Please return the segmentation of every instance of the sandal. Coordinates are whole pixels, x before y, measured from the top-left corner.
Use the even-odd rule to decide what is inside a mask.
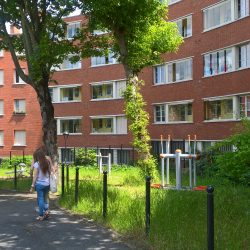
[[[51,213],[47,210],[48,211],[45,211],[44,215],[44,219],[45,219],[49,218],[50,214]]]
[[[44,219],[44,217],[43,216],[39,216],[35,219],[38,221],[43,221]]]

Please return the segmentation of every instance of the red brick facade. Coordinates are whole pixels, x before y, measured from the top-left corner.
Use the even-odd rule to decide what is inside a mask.
[[[8,156],[12,151],[12,155],[22,155],[24,151],[25,155],[33,153],[34,149],[41,145],[41,135],[42,137],[40,111],[35,92],[29,85],[25,84],[15,84],[15,76],[15,67],[13,63],[10,54],[4,50],[3,57],[0,57],[0,70],[4,70],[4,76],[3,85],[0,85],[0,98],[3,102],[3,115],[0,115],[0,129],[3,133],[3,145],[0,145],[0,156]],[[26,131],[26,145],[14,146],[14,135],[15,131]],[[26,104],[26,110],[25,114],[14,114],[14,100],[18,99],[25,100]],[[22,66],[25,68],[25,64],[23,62]]]

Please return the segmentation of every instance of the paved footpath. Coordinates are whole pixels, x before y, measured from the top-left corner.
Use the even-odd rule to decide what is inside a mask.
[[[69,249],[100,250],[104,249],[117,250],[124,250],[131,249],[129,246],[119,240],[117,235],[107,229],[97,226],[92,222],[77,216],[72,215],[56,207],[51,202],[51,217],[45,221],[36,221],[37,212],[35,212],[36,200],[36,194],[24,194],[12,192],[0,192],[0,249],[34,249],[38,250],[43,249],[50,250],[61,249],[59,250]]]

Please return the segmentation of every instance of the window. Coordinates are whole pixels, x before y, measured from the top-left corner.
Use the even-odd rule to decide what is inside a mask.
[[[117,61],[115,57],[114,59],[114,54],[111,50],[107,56],[101,56],[91,57],[91,66],[105,65],[109,64],[113,64],[117,63]]]
[[[97,134],[127,134],[127,120],[125,116],[112,116],[110,117],[95,117],[91,118],[92,126],[92,133]]]
[[[0,100],[0,116],[3,115],[4,115],[4,101],[2,100]]]
[[[14,79],[14,83],[17,84],[21,84],[25,83],[18,74],[16,70],[15,69]]]
[[[14,113],[17,114],[24,114],[26,111],[26,102],[25,100],[17,99],[15,100],[14,101]]]
[[[228,48],[230,49],[227,49],[219,51],[204,55],[204,76],[208,76],[215,75],[222,73],[228,72],[233,70],[233,59],[232,48]]]
[[[4,52],[3,49],[0,49],[0,57],[3,57]]]
[[[65,70],[80,69],[81,67],[81,60],[80,60],[76,62],[71,62],[70,59],[74,56],[72,55],[70,56],[69,56],[65,59],[61,65],[60,64],[59,70]]]
[[[14,146],[26,146],[26,131],[21,131],[15,130],[14,133]]]
[[[203,11],[204,23],[204,30],[207,30],[218,27],[222,25],[226,24],[238,19],[249,15],[249,0],[225,0],[227,1],[222,1],[219,3],[210,7],[209,7]]]
[[[246,96],[241,96],[239,97],[240,105],[240,117],[246,117],[250,118],[250,95]]]
[[[155,122],[159,123],[161,122],[165,122],[166,119],[164,118],[166,117],[165,110],[165,105],[156,105],[155,108]]]
[[[164,65],[156,66],[154,69],[154,78],[155,84],[158,84],[176,82],[183,81],[192,79],[192,59],[188,59],[184,60],[170,63]]]
[[[81,86],[61,86],[59,87],[50,87],[49,90],[51,98],[53,103],[68,102],[80,102],[81,100]]]
[[[2,131],[0,131],[0,146],[4,146],[4,132]]]
[[[235,3],[236,7],[235,5],[236,11],[236,16],[237,18],[241,18],[249,15],[249,0],[236,0]]]
[[[168,82],[166,80],[166,65],[158,65],[160,66],[155,66],[154,69],[154,80],[155,84],[159,84]]]
[[[0,85],[3,85],[4,83],[4,70],[0,70]]]
[[[237,60],[236,61],[236,66],[239,68],[245,68],[250,67],[250,43],[246,44],[244,44],[237,47],[236,52],[238,56]]]
[[[108,33],[108,31],[102,30],[94,30],[93,33],[93,35],[98,35],[96,36],[106,34]]]
[[[79,29],[80,29],[80,22],[77,22],[73,23],[69,23],[67,26],[67,38],[70,39],[74,38],[74,37]]]
[[[155,123],[167,123],[186,122],[193,122],[192,102],[187,102],[181,103],[177,102],[179,103],[172,103],[156,105],[154,107],[155,119]]]
[[[205,120],[221,120],[232,119],[234,118],[233,111],[233,98],[226,98],[228,99],[223,99],[211,101],[205,101]]]
[[[68,87],[66,88],[60,88],[60,102],[65,102],[76,101],[80,101],[81,99],[80,87],[71,87],[73,88]]]
[[[178,2],[182,0],[168,0],[168,4],[170,5]]]
[[[59,128],[60,134],[64,134],[62,133],[66,131],[69,132],[71,134],[77,134],[81,133],[81,119],[77,118],[61,118],[63,119],[59,119]]]
[[[111,83],[112,84],[108,84],[96,85],[92,86],[92,99],[108,99],[113,98],[113,84]]]
[[[176,21],[175,22],[177,25],[180,35],[184,37],[184,38],[192,36],[192,16],[188,16],[188,17],[183,18]]]
[[[187,122],[191,122],[193,121],[192,110],[192,105],[190,102],[189,104],[185,104],[169,105],[168,108],[168,121],[171,122],[179,122],[183,121]]]
[[[126,81],[112,81],[110,82],[106,82],[98,84],[92,84],[91,89],[92,87],[92,99],[109,99],[122,98],[122,94],[123,92],[126,88]]]

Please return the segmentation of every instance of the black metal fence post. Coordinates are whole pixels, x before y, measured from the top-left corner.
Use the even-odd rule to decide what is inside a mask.
[[[151,178],[152,177],[148,176],[146,178],[146,211],[145,209],[146,213],[145,223],[146,225],[146,234],[147,238],[149,236],[150,228],[150,190]]]
[[[214,199],[213,195],[214,187],[210,186],[208,186],[207,189],[207,230],[208,246],[208,250],[214,250]]]
[[[61,180],[62,184],[61,182],[61,188],[62,190],[61,189],[62,193],[62,197],[64,194],[64,178],[65,180],[64,175],[64,163],[62,163],[62,171]]]
[[[103,218],[106,218],[107,214],[107,171],[104,171],[103,174]]]
[[[10,150],[10,166],[12,163],[12,152]]]
[[[18,165],[14,164],[14,189],[17,190],[17,166]]]
[[[66,186],[68,192],[69,189],[69,164],[66,164]]]
[[[23,158],[23,163],[25,163],[25,153],[23,149],[23,156],[22,154]]]
[[[75,202],[76,206],[78,204],[79,196],[79,167],[76,167],[75,183]]]

